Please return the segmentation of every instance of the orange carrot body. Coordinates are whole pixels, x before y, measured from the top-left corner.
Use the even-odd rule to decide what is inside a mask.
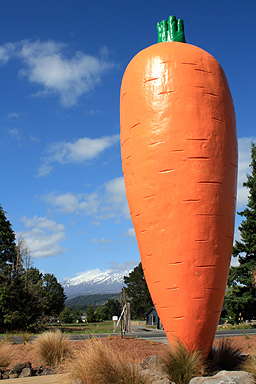
[[[191,349],[199,349],[206,355],[211,347],[222,308],[232,249],[236,202],[237,146],[235,115],[232,99],[225,75],[219,63],[209,54],[198,47],[178,42],[167,42],[153,45],[138,53],[128,65],[122,80],[120,101],[121,143],[122,163],[126,190],[131,216],[135,230],[146,280],[155,306],[169,340],[174,336],[179,338]]]

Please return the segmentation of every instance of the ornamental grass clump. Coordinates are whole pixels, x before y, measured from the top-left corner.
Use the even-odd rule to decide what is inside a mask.
[[[196,351],[191,351],[181,342],[177,340],[172,344],[167,352],[163,356],[163,370],[169,379],[177,384],[187,384],[194,377],[199,377],[204,374],[205,370],[204,360],[200,352]]]
[[[2,369],[6,368],[10,365],[13,354],[12,350],[10,345],[6,345],[2,343],[0,343],[0,369]]]
[[[248,356],[244,363],[242,365],[241,363],[240,369],[242,370],[250,373],[253,374],[256,383],[256,354],[251,354],[253,355]]]
[[[37,353],[42,361],[48,366],[55,367],[63,363],[65,359],[66,359],[72,355],[72,348],[70,344],[70,340],[68,335],[63,335],[60,330],[52,332],[45,332],[39,336],[34,345]]]
[[[152,380],[149,375],[143,374],[141,370],[137,364],[132,364],[127,361],[127,354],[115,351],[109,346],[108,346],[98,339],[85,343],[84,349],[75,351],[73,356],[68,363],[66,367],[67,383],[72,381],[87,384],[151,384]]]
[[[218,341],[217,346],[212,348],[208,357],[208,361],[212,361],[213,362],[223,369],[227,371],[239,370],[242,364],[246,361],[246,357],[243,353],[241,347],[233,344],[227,339],[223,338]]]

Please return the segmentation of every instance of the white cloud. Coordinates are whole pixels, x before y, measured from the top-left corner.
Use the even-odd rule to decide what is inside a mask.
[[[41,217],[35,216],[32,218],[23,217],[22,220],[25,226],[26,230],[21,234],[28,245],[31,252],[32,257],[36,259],[39,258],[51,257],[56,256],[61,254],[65,251],[59,243],[63,242],[65,239],[65,227],[63,224],[59,224],[52,220],[47,219],[46,217]]]
[[[91,238],[91,243],[96,244],[112,244],[113,242],[113,240],[110,240],[103,238],[100,239],[94,238],[92,240]]]
[[[126,195],[124,181],[123,177],[119,177],[109,181],[105,183],[105,192],[106,190],[105,199],[105,205],[103,209],[104,213],[107,217],[114,217],[123,216],[129,219],[130,215]]]
[[[105,136],[100,138],[92,139],[85,137],[77,140],[73,142],[61,142],[50,145],[46,151],[50,154],[44,158],[41,166],[38,172],[38,176],[46,176],[52,171],[54,163],[64,164],[71,163],[79,163],[87,161],[92,159],[98,156],[105,150],[109,148],[119,142],[119,135],[115,135],[111,136]]]
[[[238,209],[240,209],[245,206],[247,205],[248,191],[247,187],[243,187],[243,184],[247,179],[246,175],[251,173],[251,167],[250,169],[249,165],[251,162],[251,152],[250,148],[251,144],[251,141],[255,141],[256,140],[255,136],[250,138],[244,137],[245,138],[240,138],[238,141],[239,154],[238,169],[238,178],[237,201],[237,205]]]
[[[40,167],[37,173],[37,176],[40,177],[46,176],[52,172],[53,167],[50,163],[49,164],[46,160]]]
[[[112,274],[112,273],[116,273],[124,275],[128,275],[139,263],[141,261],[135,260],[130,260],[126,262],[121,264],[115,261],[109,263],[108,262],[109,266],[106,270],[101,270],[98,268],[93,269],[82,272],[76,273],[76,277],[77,276],[85,275],[90,279],[97,277],[101,274],[105,273],[106,272]],[[67,280],[68,278],[64,279]]]
[[[40,139],[39,138],[32,135],[30,137],[31,142],[38,143],[40,142]]]
[[[35,96],[51,94],[59,96],[61,103],[64,107],[69,107],[75,105],[79,97],[83,94],[93,89],[97,83],[99,83],[103,74],[115,65],[107,60],[107,55],[100,54],[99,58],[91,55],[86,54],[80,51],[75,53],[72,57],[68,57],[66,45],[52,40],[44,42],[39,40],[35,41],[25,40],[14,44],[8,43],[0,47],[0,63],[6,64],[10,58],[20,59],[23,65],[18,74],[27,78],[29,82],[39,85],[41,89]]]
[[[67,192],[63,194],[52,193],[42,196],[42,199],[53,207],[58,211],[64,213],[73,213],[82,214],[93,217],[92,225],[100,225],[99,219],[104,219],[103,220],[122,217],[129,218],[129,210],[125,190],[123,177],[119,177],[106,182],[103,187],[99,188],[90,194]]]
[[[7,119],[16,120],[20,118],[20,117],[19,113],[15,112],[12,112],[7,115]]]
[[[68,193],[57,195],[51,193],[42,197],[48,203],[49,203],[59,211],[63,213],[78,213],[82,212],[86,214],[86,215],[90,215],[98,211],[99,202],[98,197],[96,193],[88,194],[78,194],[67,192]]]
[[[129,271],[130,272],[139,264],[140,260],[130,260],[126,262],[121,264],[115,261],[107,264],[111,265],[110,266],[107,270],[113,273],[119,273],[128,275]]]
[[[9,134],[11,135],[12,139],[19,141],[21,138],[21,133],[19,129],[15,128],[9,128],[8,131]]]
[[[127,231],[122,235],[127,237],[131,237],[135,238],[136,237],[134,228],[128,228]]]
[[[0,64],[6,64],[13,55],[16,49],[15,44],[9,43],[7,43],[2,46],[0,46]]]

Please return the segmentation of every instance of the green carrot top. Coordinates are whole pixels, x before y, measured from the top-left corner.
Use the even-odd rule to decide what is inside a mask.
[[[184,32],[184,27],[183,20],[179,19],[177,21],[175,16],[169,16],[169,19],[157,23],[158,41],[158,43],[163,42],[182,42],[186,43]]]

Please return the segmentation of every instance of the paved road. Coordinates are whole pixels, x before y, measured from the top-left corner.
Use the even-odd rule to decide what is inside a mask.
[[[147,340],[152,341],[162,342],[168,344],[168,341],[164,331],[156,330],[146,329],[142,327],[137,327],[137,330],[133,329],[134,332],[131,334],[127,334],[127,336],[131,335],[131,337],[134,337],[134,333],[138,338],[140,337]],[[239,330],[235,329],[237,330],[221,330],[216,332],[215,338],[217,339],[227,337],[241,336],[248,335],[256,335],[256,329],[251,329]]]
[[[152,329],[140,326],[132,326],[132,333],[126,333],[125,336],[135,338],[139,338],[144,339],[150,341],[160,342],[168,344],[168,341],[164,331]],[[225,330],[217,331],[215,337],[216,339],[220,338],[236,336],[252,335],[256,335],[256,329],[247,329],[243,330]],[[76,341],[88,339],[95,337],[106,337],[120,335],[120,333],[113,333],[111,334],[97,334],[93,335],[77,334],[70,334],[70,341]],[[12,343],[22,344],[22,338],[19,336],[12,336]],[[32,342],[37,338],[34,335],[31,339]],[[0,337],[0,341],[5,338]]]

